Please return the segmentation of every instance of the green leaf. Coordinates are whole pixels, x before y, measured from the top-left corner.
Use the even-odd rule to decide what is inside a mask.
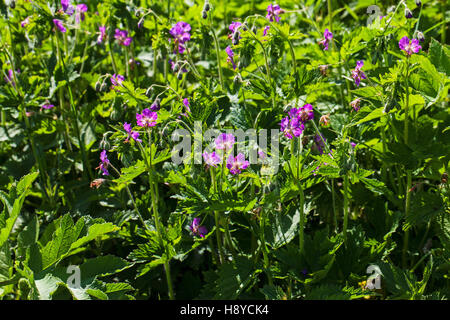
[[[29,189],[34,181],[38,177],[38,172],[34,172],[27,175],[22,178],[18,184],[16,189],[19,196],[14,202],[13,207],[9,216],[5,221],[5,225],[0,231],[0,248],[6,242],[19,215],[25,198]]]
[[[432,38],[431,40],[428,55],[429,53],[429,58],[431,62],[436,68],[439,72],[443,72],[444,73],[448,76],[450,75],[450,53],[448,48],[444,46],[434,39]]]

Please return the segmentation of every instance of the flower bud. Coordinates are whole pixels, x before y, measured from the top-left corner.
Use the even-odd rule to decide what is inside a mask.
[[[320,65],[319,68],[320,73],[324,76],[327,76],[328,65]]]
[[[207,12],[210,10],[210,6],[209,1],[205,1],[203,10]]]
[[[416,0],[415,2],[418,7],[420,7],[422,4],[420,0]]]
[[[202,13],[202,17],[203,19],[207,19],[207,12],[203,10]]]
[[[160,99],[158,98],[156,98],[153,103],[150,107],[150,110],[154,111],[158,111],[159,110],[161,106],[160,105]]]
[[[106,83],[102,83],[101,87],[100,85],[100,90],[101,92],[105,92],[107,89],[107,84]]]
[[[154,87],[150,87],[146,90],[145,95],[149,98],[152,96],[153,88]]]
[[[413,15],[410,9],[406,7],[405,10],[405,16],[408,20],[409,19],[413,17]]]
[[[98,80],[95,85],[95,90],[98,92],[100,92],[101,86],[101,84]]]
[[[16,5],[16,2],[14,0],[12,1],[11,1],[9,5],[11,9],[15,9]]]
[[[319,119],[319,123],[322,127],[326,127],[329,126],[330,122],[330,115],[329,114],[321,116],[320,121]]]
[[[425,39],[424,34],[422,32],[418,31],[417,34],[417,39],[421,42],[423,42]]]

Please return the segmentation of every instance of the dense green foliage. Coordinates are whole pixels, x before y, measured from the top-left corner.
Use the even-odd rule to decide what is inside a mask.
[[[266,17],[269,1],[138,0],[86,0],[87,10],[73,2],[73,7],[62,6],[62,1],[0,1],[0,60],[2,67],[0,86],[0,299],[446,299],[450,298],[450,187],[447,174],[450,160],[450,111],[448,104],[450,57],[447,32],[450,9],[446,0],[402,1],[282,0],[273,16]],[[202,146],[193,141],[208,129],[268,131],[266,158],[236,173],[221,159],[212,167],[198,161],[213,139],[203,136]],[[291,109],[311,104],[314,115],[292,139],[279,128]],[[172,134],[181,128],[191,136],[192,151],[181,165],[172,161],[172,151],[179,142]],[[189,39],[175,38],[173,28],[180,21],[190,24]],[[145,127],[138,123],[150,106],[157,114],[156,125]],[[247,160],[258,145],[248,139],[233,146],[242,146]],[[421,50],[400,48],[404,36],[420,42]],[[369,282],[368,266],[376,266],[378,278]],[[270,143],[270,129],[275,129],[279,145]],[[232,22],[243,23],[233,32],[229,27]],[[118,40],[116,29],[129,31]],[[333,34],[327,41],[325,29]]]

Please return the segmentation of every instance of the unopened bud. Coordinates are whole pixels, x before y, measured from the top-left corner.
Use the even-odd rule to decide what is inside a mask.
[[[413,17],[413,15],[410,9],[406,7],[405,10],[405,16],[408,20],[409,19]]]
[[[202,11],[202,17],[203,19],[207,19],[207,12],[206,11]]]
[[[210,6],[209,1],[205,1],[204,7],[203,10],[207,12],[210,10]]]
[[[328,114],[326,115],[321,116],[320,121],[319,119],[319,124],[323,127],[327,127],[330,123],[330,115]]]
[[[425,39],[424,34],[422,32],[418,31],[417,34],[417,39],[421,42],[423,42]]]
[[[327,76],[328,65],[320,65],[319,68],[320,73],[324,76]]]
[[[101,84],[98,80],[95,85],[95,90],[98,92],[100,92],[101,86]]]
[[[150,87],[146,90],[145,95],[150,98],[152,96],[153,88],[154,87]]]
[[[422,4],[420,0],[416,0],[415,2],[418,7],[420,7]]]

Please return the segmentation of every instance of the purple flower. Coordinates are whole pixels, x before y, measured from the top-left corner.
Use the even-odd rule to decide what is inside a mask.
[[[233,134],[231,134],[221,133],[215,140],[215,145],[216,149],[221,150],[230,150],[232,149],[235,142],[235,138]]]
[[[132,38],[130,37],[128,37],[128,31],[125,30],[115,29],[115,36],[114,34],[115,39],[117,39],[120,45],[128,46],[131,44],[132,40]]]
[[[227,58],[227,62],[232,64],[234,70],[236,69],[236,65],[233,58],[234,54],[234,53],[231,48],[232,47],[228,46],[227,47],[225,50],[228,56]]]
[[[85,17],[84,11],[85,12],[87,12],[88,8],[86,4],[78,4],[76,8],[76,14],[75,19],[78,24],[80,21],[84,21]]]
[[[137,113],[136,115],[137,125],[141,126],[142,127],[152,127],[156,125],[156,121],[158,117],[156,112],[153,112],[149,109],[147,108],[142,111],[142,114]]]
[[[189,98],[184,98],[183,101],[183,103],[186,108],[189,113],[190,111],[190,107],[189,107],[190,105],[188,99]]]
[[[240,22],[236,22],[232,21],[232,22],[229,26],[229,30],[231,31],[231,35],[236,32],[236,30],[243,24]],[[229,36],[230,38],[230,35]]]
[[[268,31],[270,28],[270,26],[265,26],[263,32],[263,36],[266,36]]]
[[[285,136],[289,139],[292,139],[294,136],[297,137],[301,135],[304,129],[304,124],[301,122],[299,117],[295,116],[293,118],[287,117],[283,118],[280,124],[281,126],[280,131],[282,131]]]
[[[157,97],[151,105],[150,108],[151,111],[156,111],[160,110],[161,106],[160,103],[160,99]]]
[[[10,69],[9,68],[8,73],[4,78],[4,79],[7,83],[11,83],[11,84],[14,88],[16,85],[16,84],[14,80],[14,76],[13,71],[14,70]],[[16,73],[19,74],[20,72],[20,70],[16,70]]]
[[[419,43],[419,40],[415,39],[408,40],[410,39],[406,36],[404,36],[399,42],[399,48],[405,52],[407,56],[411,56],[414,53],[418,53],[421,48],[422,48]]]
[[[174,72],[178,72],[181,62],[174,62],[173,60],[169,59],[169,62],[171,66],[172,71]],[[180,71],[181,73],[185,73],[189,71],[184,67],[182,67]]]
[[[48,104],[41,105],[43,106],[40,108],[47,109],[51,109],[55,106],[51,104],[46,103]]]
[[[354,111],[356,111],[356,112],[360,110],[360,105],[361,99],[359,98],[357,98],[350,103],[350,104]]]
[[[174,51],[175,54],[178,51],[178,53],[183,54],[185,49],[186,48],[182,45],[186,42],[189,41],[191,37],[190,33],[191,27],[188,23],[182,21],[178,22],[171,28],[169,32],[172,36],[174,39],[174,43],[176,48]]]
[[[75,9],[73,5],[70,4],[70,0],[61,0],[62,10],[63,8],[64,13],[70,16],[74,13]]]
[[[279,7],[281,6],[277,5],[270,4],[267,8],[267,13],[266,18],[273,22],[275,18],[276,23],[277,22],[279,22],[281,18],[280,17],[279,15],[285,12],[284,11],[284,10]]]
[[[249,165],[249,161],[245,160],[245,156],[241,153],[240,153],[235,157],[234,158],[232,154],[228,157],[226,166],[230,171],[230,173],[234,175],[236,174],[240,174],[242,170],[246,169]]]
[[[30,22],[30,18],[29,16],[25,18],[21,23],[21,27],[23,28],[27,26]]]
[[[208,166],[218,167],[216,166],[221,163],[221,159],[220,158],[216,153],[215,151],[211,153],[204,152],[202,155],[205,162]]]
[[[236,32],[238,32],[238,30],[237,30],[242,24],[243,23],[239,22],[232,21],[232,22],[229,26],[229,30],[232,32],[228,34],[228,38],[231,39]],[[240,35],[238,38],[241,39]]]
[[[361,60],[356,62],[358,63],[357,64],[355,68],[352,72],[352,77],[355,81],[356,86],[359,86],[360,84],[361,79],[366,79],[366,75],[365,74],[361,69],[363,66],[364,62]]]
[[[309,120],[312,120],[314,117],[313,106],[310,104],[305,104],[305,105],[299,108],[298,111],[298,117],[300,118],[301,122],[305,123]]]
[[[100,33],[97,39],[97,43],[99,44],[103,42],[106,38],[106,27],[104,26],[100,26],[99,29]]]
[[[356,147],[356,143],[352,142],[350,142],[351,145],[353,149]]]
[[[132,131],[131,126],[132,125],[126,122],[125,122],[123,126],[124,130],[128,133],[128,135],[125,141],[126,142],[128,142],[130,137],[134,139],[134,140],[138,142],[142,142],[142,140],[138,138],[139,136],[139,132],[135,131]]]
[[[61,20],[55,19],[53,19],[53,21],[54,25],[58,28],[60,32],[65,33],[67,31],[63,24]]]
[[[98,168],[99,168],[103,171],[103,175],[109,175],[107,168],[110,163],[109,159],[107,157],[106,150],[103,150],[100,155],[100,159],[101,161]]]
[[[113,89],[117,86],[121,86],[122,82],[124,81],[124,77],[121,75],[117,74],[113,74],[110,79],[110,80],[112,84],[112,89]]]
[[[199,218],[194,218],[192,223],[189,227],[190,229],[193,234],[202,238],[208,233],[208,231],[206,227],[202,226],[200,226],[201,219]]]
[[[324,152],[325,146],[324,141],[326,141],[326,138],[322,136],[322,137],[317,134],[314,137],[314,141],[313,148],[318,150],[317,151],[322,155]]]
[[[328,50],[329,43],[332,39],[333,38],[333,34],[327,29],[325,29],[324,36],[324,40],[323,38],[320,42],[319,40],[319,45],[323,45],[324,46],[324,50]]]

